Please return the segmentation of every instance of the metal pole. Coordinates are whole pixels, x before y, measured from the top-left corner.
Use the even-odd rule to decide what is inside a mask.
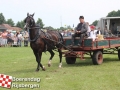
[[[61,26],[62,28],[62,16],[60,16],[60,20]]]

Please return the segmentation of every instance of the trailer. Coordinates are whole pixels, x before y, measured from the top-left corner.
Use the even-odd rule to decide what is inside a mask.
[[[94,40],[90,39],[87,38],[83,40],[81,47],[79,46],[77,46],[79,39],[80,38],[76,38],[75,40],[75,44],[74,46],[70,46],[72,41],[71,42],[71,37],[64,37],[64,45],[68,48],[70,49],[64,52],[63,53],[67,64],[74,64],[76,62],[76,58],[81,57],[81,55],[85,54],[89,54],[91,58],[94,65],[99,65],[103,63],[103,54],[114,54],[114,52],[118,52],[118,58],[120,61],[120,48],[119,50],[120,44],[120,37],[107,37],[103,39],[105,40],[98,40],[92,41]],[[109,51],[111,49],[114,51]]]
[[[106,29],[112,32],[112,34],[116,35],[120,34],[120,17],[104,17],[100,18],[100,19],[97,24],[97,28],[98,26],[101,30],[104,35],[105,33],[105,29]]]

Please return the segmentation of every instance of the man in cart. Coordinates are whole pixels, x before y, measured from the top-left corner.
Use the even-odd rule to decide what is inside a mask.
[[[79,18],[80,22],[77,26],[75,32],[76,33],[72,35],[72,45],[74,45],[75,36],[76,37],[80,37],[80,39],[78,45],[79,46],[81,46],[82,41],[84,37],[85,36],[88,29],[88,25],[87,24],[84,20],[84,16],[80,16]]]

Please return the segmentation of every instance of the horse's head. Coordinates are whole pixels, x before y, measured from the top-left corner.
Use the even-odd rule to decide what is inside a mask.
[[[32,27],[35,23],[34,18],[33,19],[34,14],[30,15],[31,14],[27,13],[27,16],[24,21],[25,24],[24,29],[27,29]]]

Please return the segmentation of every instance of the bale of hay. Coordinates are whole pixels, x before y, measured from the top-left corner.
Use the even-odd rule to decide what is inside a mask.
[[[103,35],[97,35],[97,40],[104,40]]]

